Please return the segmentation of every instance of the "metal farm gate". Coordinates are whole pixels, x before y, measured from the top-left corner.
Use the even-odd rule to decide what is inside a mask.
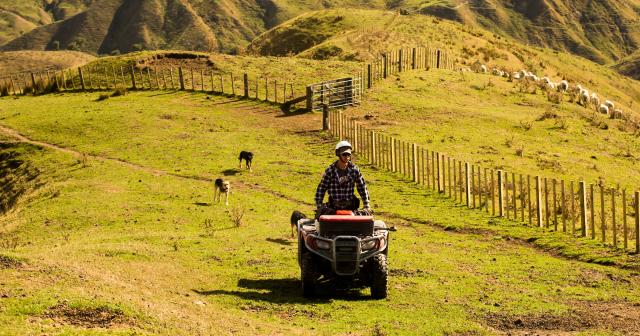
[[[331,108],[357,104],[361,103],[362,93],[362,79],[358,77],[355,78],[347,77],[310,85],[307,88],[308,107],[312,110],[322,110],[323,105],[326,105]]]

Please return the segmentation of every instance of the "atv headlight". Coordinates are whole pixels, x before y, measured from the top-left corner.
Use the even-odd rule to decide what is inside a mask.
[[[378,240],[376,239],[368,241],[362,243],[361,248],[361,250],[369,250],[373,249],[377,247]]]
[[[319,240],[319,239],[315,241],[316,245],[319,248],[317,249],[329,250],[331,246],[331,245],[329,242],[321,240]]]

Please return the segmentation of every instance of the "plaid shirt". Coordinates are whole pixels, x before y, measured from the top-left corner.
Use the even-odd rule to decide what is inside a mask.
[[[362,199],[364,208],[369,208],[370,201],[368,192],[365,181],[358,167],[351,162],[348,163],[346,177],[348,178],[346,182],[340,185],[339,181],[337,162],[328,167],[322,176],[320,183],[317,188],[315,199],[316,206],[320,208],[325,194],[328,190],[329,198],[336,201],[346,201],[351,200],[354,196],[354,186],[357,185],[357,189]]]

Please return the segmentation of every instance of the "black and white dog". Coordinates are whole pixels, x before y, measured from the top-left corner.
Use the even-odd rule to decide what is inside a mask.
[[[251,167],[253,157],[253,153],[246,151],[241,151],[239,155],[239,167],[242,168],[242,160],[245,160],[246,168],[248,168],[250,172],[251,170],[252,172]]]
[[[225,205],[228,205],[228,198],[230,190],[230,185],[229,181],[225,181],[221,178],[217,178],[214,183],[215,184],[214,195],[214,204],[217,200],[218,204],[220,201],[221,195],[223,192],[226,196],[225,203]]]
[[[300,219],[304,219],[308,217],[303,213],[299,211],[296,210],[292,213],[290,221],[291,227],[291,238],[295,237],[294,236],[294,230],[297,230],[297,224]]]

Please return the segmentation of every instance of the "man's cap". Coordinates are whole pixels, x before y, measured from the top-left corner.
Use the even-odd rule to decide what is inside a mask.
[[[339,150],[339,153],[342,154],[347,153],[351,154],[352,153],[352,149],[348,147],[344,147],[343,149]]]

